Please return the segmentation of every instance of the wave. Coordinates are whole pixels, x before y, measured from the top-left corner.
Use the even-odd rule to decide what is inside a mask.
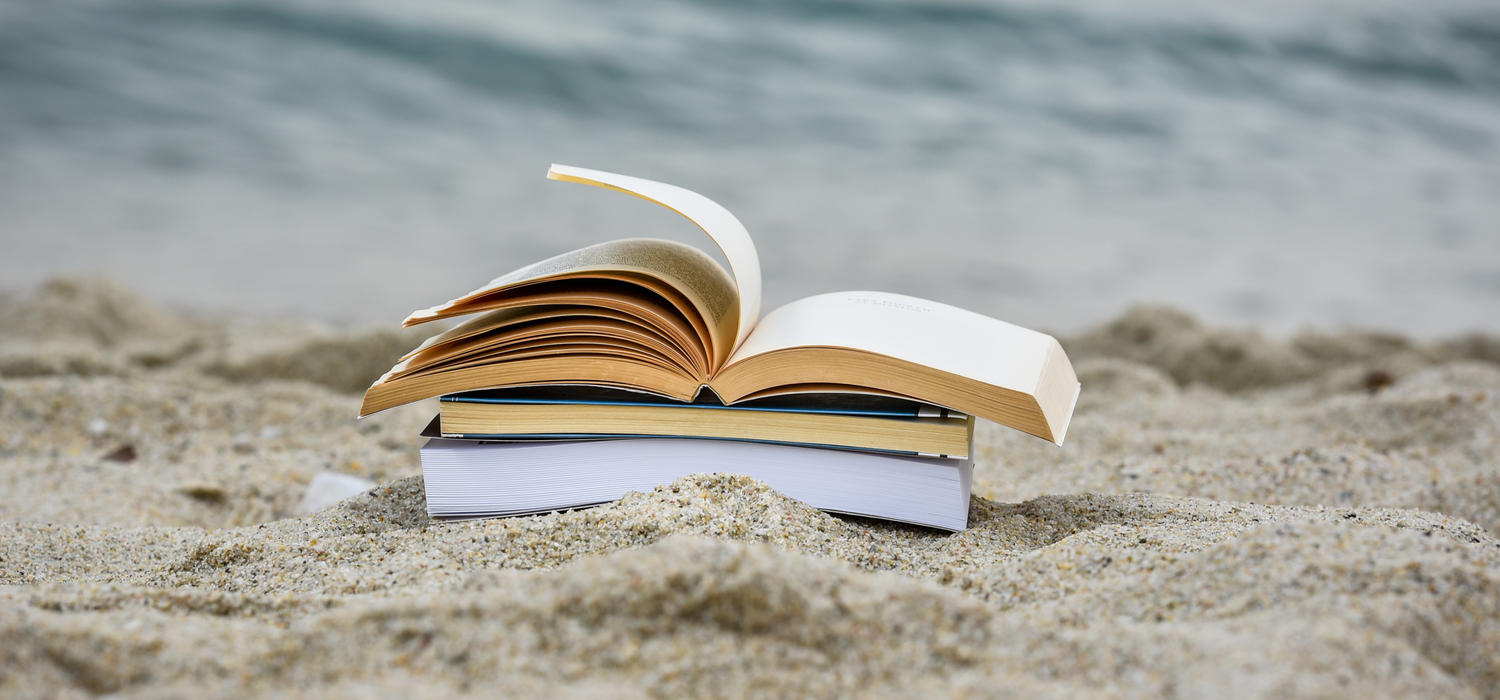
[[[1071,84],[1110,91],[1119,103],[1142,84],[1182,99],[1231,95],[1308,110],[1301,82],[1334,80],[1343,94],[1324,95],[1334,112],[1350,100],[1375,100],[1387,90],[1428,91],[1493,102],[1500,97],[1500,12],[1462,8],[1412,21],[1404,16],[1364,14],[1271,27],[1149,13],[1129,16],[1076,7],[997,3],[913,3],[826,0],[757,4],[649,2],[619,13],[595,7],[587,21],[601,38],[590,42],[547,41],[547,30],[565,38],[578,21],[559,7],[528,34],[507,26],[505,7],[486,8],[482,22],[394,15],[369,6],[300,2],[153,3],[140,6],[70,2],[13,5],[0,29],[0,86],[19,110],[10,111],[4,135],[46,138],[46,131],[79,122],[92,126],[222,116],[295,104],[351,101],[398,119],[440,120],[442,108],[424,101],[431,80],[500,108],[553,111],[659,128],[704,127],[741,130],[770,120],[777,138],[828,134],[819,124],[844,121],[867,109],[890,110],[892,92],[969,107],[1023,110],[1085,130],[1160,137],[1161,121],[1150,114],[1100,115],[1017,87],[1017,72],[1066,92]],[[255,104],[225,93],[246,88],[262,91]]]

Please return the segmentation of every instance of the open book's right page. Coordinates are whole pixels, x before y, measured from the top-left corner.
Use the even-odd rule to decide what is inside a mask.
[[[775,310],[762,319],[729,360],[729,365],[760,354],[801,347],[825,347],[844,348],[887,356],[998,387],[1036,396],[1057,430],[1055,441],[1060,442],[1076,400],[1078,386],[1069,366],[1063,373],[1048,364],[1067,361],[1055,339],[1051,336],[945,304],[892,293],[857,291],[824,294],[797,300]],[[1065,375],[1067,386],[1049,387],[1039,385],[1043,379]]]

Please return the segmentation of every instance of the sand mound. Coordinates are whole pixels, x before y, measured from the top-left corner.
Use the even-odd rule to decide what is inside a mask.
[[[362,392],[400,357],[436,329],[354,329],[324,324],[268,320],[191,318],[160,311],[135,295],[105,280],[58,278],[46,282],[28,295],[0,300],[0,377],[83,376],[134,376],[144,372],[181,371],[206,374],[237,383],[255,383],[283,380],[315,384],[343,392]]]
[[[422,497],[411,479],[311,518],[221,532],[92,528],[13,528],[3,540],[7,561],[41,546],[76,566],[38,577],[10,574],[0,608],[0,636],[14,690],[56,683],[98,693],[169,687],[310,691],[358,682],[398,688],[415,676],[437,689],[613,683],[654,694],[919,692],[954,682],[987,692],[1231,694],[1389,692],[1462,695],[1491,685],[1500,675],[1500,543],[1471,524],[1417,511],[1236,505],[1140,494],[1049,497],[1010,506],[976,501],[974,529],[957,536],[838,519],[807,508],[743,477],[695,476],[603,508],[514,520],[432,525],[411,517]],[[98,554],[147,548],[168,555],[130,562]]]
[[[1268,340],[1255,331],[1207,330],[1181,311],[1157,307],[1137,307],[1118,319],[1092,331],[1064,341],[1065,347],[1073,357],[1108,356],[1154,366],[1165,372],[1180,384],[1200,383],[1228,390],[1238,390],[1276,385],[1305,378],[1317,372],[1318,363],[1291,348]]]
[[[218,361],[206,364],[204,372],[240,383],[255,383],[274,379],[300,381],[317,384],[342,392],[361,393],[433,330],[429,329],[416,330],[377,330],[343,334],[337,337],[317,338],[251,356],[240,360]]]
[[[21,298],[0,300],[0,335],[12,339],[23,338],[31,342],[58,340],[83,342],[99,346],[115,345],[129,340],[177,335],[187,329],[186,322],[147,303],[134,293],[106,280],[86,278],[60,277],[45,282],[29,295]]]
[[[1075,362],[1094,357],[1108,357],[1156,367],[1181,385],[1197,384],[1228,391],[1257,390],[1335,375],[1322,389],[1379,391],[1403,375],[1434,362],[1470,360],[1500,365],[1500,337],[1476,334],[1425,344],[1388,332],[1356,330],[1333,332],[1303,331],[1289,341],[1272,340],[1253,330],[1208,328],[1179,310],[1143,305],[1130,310],[1120,318],[1083,334],[1061,340]]]
[[[56,277],[24,296],[0,298],[0,377],[62,376],[124,376],[141,369],[163,366],[199,349],[191,335],[194,325],[179,316],[159,310],[131,292],[105,280]]]

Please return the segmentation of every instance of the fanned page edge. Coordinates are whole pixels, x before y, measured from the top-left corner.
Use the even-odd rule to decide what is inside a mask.
[[[735,216],[722,206],[701,194],[670,184],[608,172],[552,163],[547,174],[548,179],[590,185],[618,191],[658,204],[685,217],[706,234],[725,255],[738,293],[738,319],[734,347],[739,348],[756,324],[760,316],[762,293],[762,279],[758,255],[746,228]]]

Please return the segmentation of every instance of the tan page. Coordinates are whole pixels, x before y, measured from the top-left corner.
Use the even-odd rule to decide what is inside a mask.
[[[460,314],[487,310],[483,298],[502,293],[509,288],[541,281],[579,277],[629,279],[629,275],[640,275],[661,280],[686,297],[704,319],[711,336],[709,345],[716,362],[727,356],[735,341],[734,329],[738,328],[736,291],[733,280],[709,255],[687,244],[657,239],[620,239],[565,253],[514,271],[493,280],[484,286],[449,302],[412,313],[403,324],[409,326]]]
[[[679,213],[694,223],[717,244],[729,262],[730,270],[738,290],[736,346],[742,343],[756,323],[761,310],[762,284],[758,255],[747,231],[741,222],[722,206],[702,195],[674,185],[613,173],[557,164],[552,164],[548,174],[549,179],[592,185],[621,191],[658,204]]]

